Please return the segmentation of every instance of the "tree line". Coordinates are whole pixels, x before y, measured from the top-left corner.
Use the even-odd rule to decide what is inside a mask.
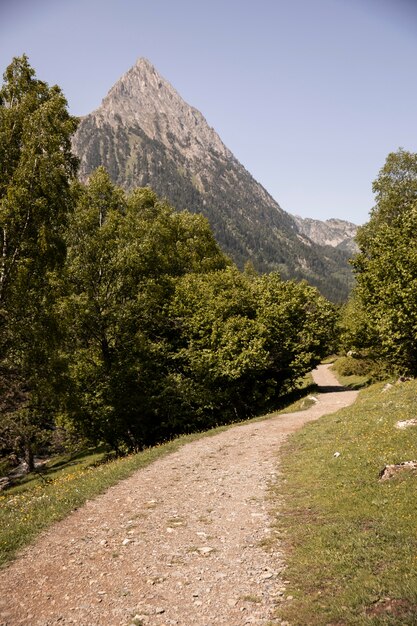
[[[127,193],[115,185],[104,168],[98,168],[84,185],[77,181],[77,160],[71,152],[71,137],[77,126],[77,119],[69,115],[62,91],[39,80],[25,55],[14,59],[5,72],[0,98],[0,454],[23,456],[31,470],[35,451],[58,438],[103,442],[118,452],[137,450],[183,433],[246,418],[274,407],[327,352],[335,324],[335,307],[305,282],[283,281],[277,273],[258,275],[249,265],[241,272],[220,249],[205,218],[185,211],[177,212],[149,188],[139,188]]]

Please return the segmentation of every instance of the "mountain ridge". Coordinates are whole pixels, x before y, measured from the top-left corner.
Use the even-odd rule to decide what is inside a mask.
[[[286,278],[305,278],[332,299],[344,299],[347,295],[352,279],[347,263],[349,255],[346,251],[320,247],[306,235],[291,215],[283,210],[275,200],[235,157],[199,111],[185,102],[177,91],[161,76],[147,59],[140,58],[113,86],[95,111],[82,118],[73,140],[74,152],[80,157],[80,178],[85,181],[91,172],[101,164],[106,168],[114,182],[128,190],[138,186],[150,186],[176,208],[204,214],[208,219],[218,242],[241,268],[250,259],[258,271],[265,272],[277,270]]]
[[[293,217],[299,229],[299,232],[305,235],[314,242],[323,246],[330,246],[342,249],[355,254],[358,252],[358,247],[354,239],[358,230],[358,226],[348,221],[337,218],[330,218],[326,220],[319,220],[312,218],[303,218],[295,214]]]

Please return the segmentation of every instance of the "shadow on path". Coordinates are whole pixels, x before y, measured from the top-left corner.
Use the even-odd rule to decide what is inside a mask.
[[[316,390],[320,393],[329,393],[342,392],[351,391],[351,389],[347,387],[345,387],[338,385],[330,385],[326,386],[318,386]]]

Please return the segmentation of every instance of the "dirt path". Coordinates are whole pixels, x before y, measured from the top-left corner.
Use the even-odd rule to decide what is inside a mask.
[[[266,624],[286,588],[280,575],[284,567],[283,556],[278,550],[271,554],[262,549],[262,542],[270,533],[268,512],[267,489],[277,472],[277,451],[286,436],[307,422],[352,403],[357,392],[328,389],[338,383],[326,366],[319,366],[314,375],[316,382],[327,389],[310,409],[232,428],[222,433],[188,444],[175,453],[136,473],[55,525],[5,570],[0,571],[0,625],[45,626],[75,624],[79,626],[127,626],[131,624],[197,626]]]

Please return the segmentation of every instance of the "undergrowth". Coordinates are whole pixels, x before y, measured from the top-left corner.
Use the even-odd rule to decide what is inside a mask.
[[[391,379],[397,379],[401,373],[391,367],[388,363],[381,359],[368,355],[354,355],[334,357],[333,362],[332,369],[337,376],[341,384],[349,387],[358,389],[374,383]]]

